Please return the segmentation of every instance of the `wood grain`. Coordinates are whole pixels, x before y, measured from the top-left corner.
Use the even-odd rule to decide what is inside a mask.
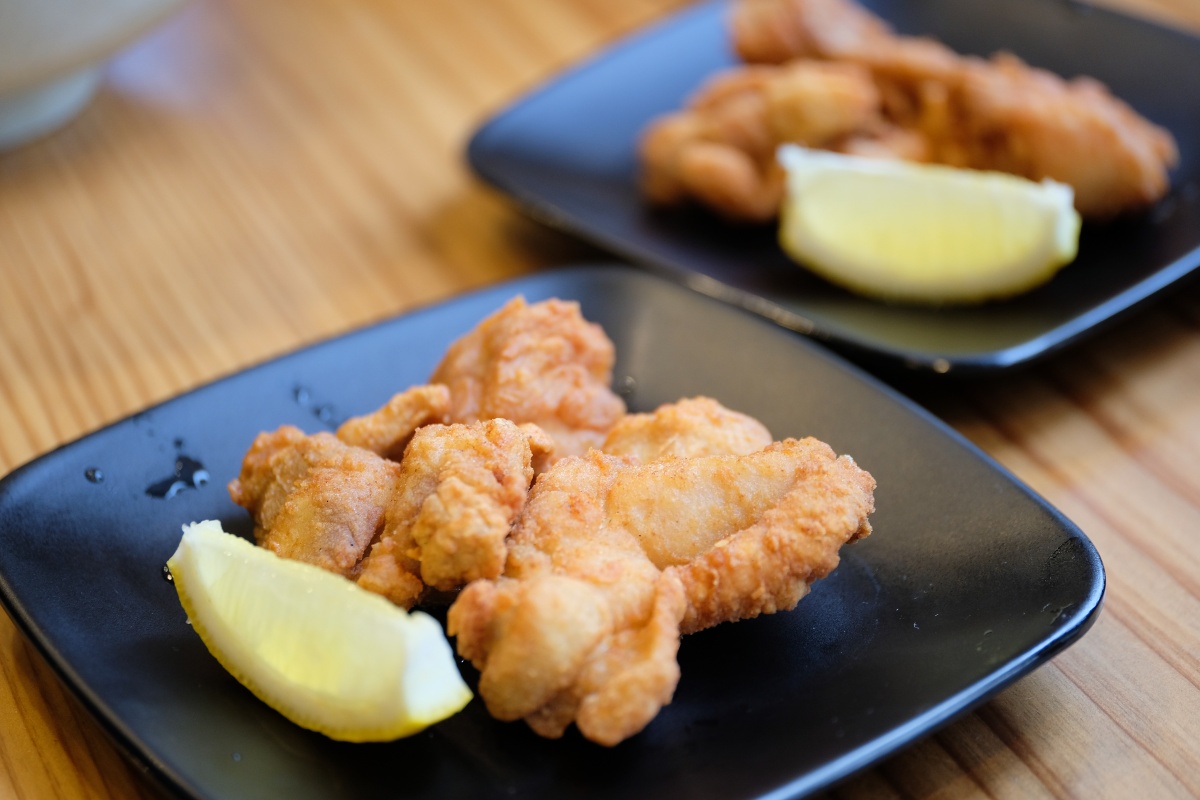
[[[551,265],[590,258],[595,251],[524,219],[504,200],[472,181],[461,158],[467,136],[484,117],[538,81],[622,35],[683,5],[683,0],[360,2],[209,0],[197,2],[112,62],[97,100],[65,131],[0,158],[0,475],[88,431],[204,382],[315,340],[469,289]],[[1105,612],[1084,640],[977,711],[831,792],[841,798],[1200,797],[1200,426],[1200,289],[1193,286],[1086,345],[1025,372],[946,393],[917,388],[912,394],[1063,510],[1094,539],[1109,569]],[[121,755],[7,618],[0,616],[0,797],[149,798],[157,793]],[[1193,0],[1104,0],[1102,4],[1200,32],[1200,5]]]

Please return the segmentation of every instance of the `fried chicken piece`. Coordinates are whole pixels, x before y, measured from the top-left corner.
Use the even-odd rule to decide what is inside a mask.
[[[636,625],[614,632],[602,648],[593,652],[572,687],[529,718],[530,727],[540,734],[553,737],[575,719],[581,730],[589,731],[589,738],[606,745],[616,744],[641,729],[671,700],[681,673],[676,658],[679,646],[678,619],[685,600],[683,588],[673,576],[663,575],[655,583],[649,618]]]
[[[732,6],[729,22],[732,46],[739,57],[749,65],[784,64],[797,60],[814,60],[857,64],[869,68],[874,75],[912,84],[924,81],[946,81],[954,78],[964,58],[942,43],[927,37],[897,36],[888,24],[852,0],[740,0]]]
[[[776,215],[784,193],[784,174],[774,157],[779,144],[788,142],[836,150],[842,141],[882,128],[881,97],[868,71],[858,65],[813,61],[797,61],[785,66],[752,66],[719,74],[699,90],[685,110],[656,120],[644,133],[639,144],[643,188],[648,197],[659,203],[677,203],[692,196],[729,218],[752,222],[769,220]]]
[[[881,124],[880,113],[882,99],[867,70],[856,64],[813,61],[794,61],[784,66],[777,78],[769,82],[765,88],[768,126],[773,145],[769,154],[773,157],[779,143],[790,142],[812,147],[836,147],[847,135],[873,130]]]
[[[337,430],[336,434],[343,442],[369,450],[392,460],[399,461],[412,436],[419,427],[434,423],[446,423],[450,404],[450,396],[448,388],[442,385],[434,384],[412,387],[395,395],[381,408],[369,414],[348,419]]]
[[[605,453],[632,457],[639,462],[646,463],[666,457],[688,458],[707,455],[744,455],[763,449],[774,441],[766,427],[752,417],[726,408],[717,401],[706,397],[697,397],[661,405],[653,413],[627,414],[611,429],[600,449]]]
[[[369,451],[347,445],[331,434],[319,433],[309,436],[293,426],[286,425],[273,432],[260,433],[245,456],[240,474],[228,487],[232,499],[254,515],[256,543],[282,557],[302,561],[350,578],[368,545],[383,526],[384,512],[399,480],[399,467]]]
[[[505,538],[524,503],[533,474],[532,463],[535,450],[542,458],[552,445],[544,432],[532,425],[519,426],[501,419],[465,424],[426,424],[415,431],[399,464],[363,448],[348,445],[329,433],[306,434],[291,425],[258,436],[245,456],[240,476],[228,485],[232,499],[254,515],[256,542],[283,557],[310,563],[349,578],[408,609],[431,592],[453,592],[473,579],[500,576],[506,556]]]
[[[527,506],[511,536],[505,576],[496,581],[476,581],[461,592],[447,616],[447,633],[457,637],[458,652],[481,669],[479,690],[492,716],[507,721],[524,718],[538,734],[556,739],[573,720],[587,738],[611,746],[642,729],[671,698],[680,673],[675,658],[679,642],[678,623],[686,609],[679,580],[665,577],[644,555],[631,532],[605,525],[604,498],[617,473],[630,464],[626,460],[592,451],[585,456],[564,458],[536,480]]]
[[[524,429],[505,419],[496,419],[468,424],[427,425],[417,429],[402,457],[396,491],[387,507],[385,527],[362,564],[357,579],[360,586],[377,593],[406,608],[411,608],[431,590],[453,592],[474,579],[499,577],[507,554],[505,539],[524,504],[533,475],[531,441],[542,442],[545,436],[532,427]]]
[[[1097,80],[1084,77],[1066,80],[1048,71],[1031,67],[1012,54],[998,53],[987,60],[958,55],[943,45],[928,39],[897,37],[842,56],[868,68],[881,88],[887,117],[902,129],[918,133],[928,143],[926,159],[956,167],[1007,172],[1037,181],[1049,178],[1073,187],[1077,211],[1090,219],[1104,219],[1152,205],[1169,190],[1168,170],[1178,162],[1178,151],[1170,133],[1141,117]]]
[[[613,483],[606,500],[607,523],[634,532],[642,551],[658,569],[686,565],[709,552],[717,543],[738,534],[744,537],[786,494],[817,489],[817,497],[840,482],[846,484],[843,491],[831,491],[827,500],[833,505],[846,492],[859,501],[871,497],[874,482],[847,457],[839,462],[827,444],[811,438],[773,443],[760,451],[742,456],[719,455],[687,459],[665,458],[621,472]],[[802,510],[806,520],[815,520],[818,529],[827,522],[822,505],[797,506],[789,495],[789,510]],[[813,476],[827,474],[834,464],[840,464],[833,478],[812,484]],[[849,507],[865,520],[868,511],[856,505]],[[800,525],[801,519],[785,520],[785,524]],[[870,531],[869,527],[861,534],[850,530],[853,539]],[[852,476],[861,477],[861,484],[854,484]],[[835,523],[831,527],[835,532],[844,527]],[[756,592],[761,595],[765,588],[760,584]],[[780,588],[790,591],[790,583]],[[783,558],[778,551],[772,557]]]
[[[814,58],[833,59],[847,53],[861,53],[892,38],[892,29],[883,21],[856,3],[845,0],[741,0],[733,6],[729,21],[733,46],[740,58],[747,63],[783,63],[798,58]]]
[[[646,464],[596,451],[559,461],[538,479],[511,536],[504,576],[494,581],[475,581],[461,593],[448,614],[448,633],[456,636],[459,653],[481,670],[479,690],[491,714],[502,720],[524,719],[539,735],[558,738],[572,721],[586,738],[611,746],[642,730],[671,698],[680,675],[676,657],[681,631],[793,607],[812,582],[834,569],[840,544],[868,534],[874,481],[847,457],[837,458],[827,446],[814,440],[785,440],[752,454],[663,459]]]
[[[718,624],[794,608],[815,582],[838,566],[840,546],[871,534],[868,517],[874,510],[875,480],[848,456],[838,457],[827,444],[811,438],[778,443],[762,452],[769,457],[761,467],[767,475],[782,460],[793,473],[795,480],[781,499],[765,511],[751,524],[701,552],[681,550],[694,553],[690,561],[667,568],[682,582],[689,603],[680,627],[683,633],[692,633]],[[670,540],[677,543],[683,536],[677,535]]]
[[[968,166],[1009,172],[1035,180],[1050,178],[1073,186],[1076,206],[1080,213],[1096,220],[1111,217],[1124,211],[1147,207],[1165,195],[1169,188],[1167,170],[1179,160],[1175,143],[1169,132],[1150,123],[1113,95],[1099,82],[1085,77],[1066,81],[1046,71],[1029,67],[1013,55],[999,54],[987,63],[964,70],[957,100],[966,131]]]
[[[599,446],[610,427],[625,413],[625,404],[610,388],[615,357],[613,345],[600,326],[583,320],[578,303],[553,299],[530,305],[518,296],[480,323],[476,328],[452,344],[430,381],[448,386],[450,393],[449,421],[466,422],[503,417],[517,423],[533,423],[546,432],[554,442],[553,452],[544,454],[546,462]]]

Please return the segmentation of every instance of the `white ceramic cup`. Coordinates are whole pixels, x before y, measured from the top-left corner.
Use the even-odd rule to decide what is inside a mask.
[[[85,106],[98,85],[103,65],[111,55],[146,32],[182,4],[183,0],[0,0],[0,150],[11,148],[51,131],[66,122]]]

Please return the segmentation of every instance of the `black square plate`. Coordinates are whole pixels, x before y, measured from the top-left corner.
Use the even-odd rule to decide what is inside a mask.
[[[539,219],[679,279],[700,290],[765,315],[789,328],[818,337],[865,365],[964,373],[991,371],[1024,363],[1071,343],[1163,290],[1200,266],[1200,39],[1067,0],[865,0],[865,4],[904,34],[935,35],[960,52],[987,55],[1004,48],[1032,63],[1066,76],[1088,74],[1098,78],[1145,116],[1174,132],[1182,153],[1171,193],[1156,209],[1139,217],[1083,228],[1078,259],[1042,288],[1012,300],[976,308],[940,310],[884,304],[848,293],[798,268],[781,253],[772,227],[733,227],[698,209],[664,211],[649,208],[638,192],[635,145],[639,133],[653,117],[680,107],[706,76],[735,64],[725,34],[726,3],[706,4],[688,10],[620,44],[524,98],[483,126],[470,143],[468,157],[475,171]]]
[[[1103,568],[1094,547],[1079,530],[955,433],[897,395],[803,338],[745,312],[630,267],[589,267],[546,273],[450,301],[323,343],[208,385],[78,440],[19,469],[0,482],[0,595],[8,612],[116,740],[162,784],[186,796],[213,798],[697,798],[799,797],[861,769],[978,704],[1082,635],[1097,614],[1104,588]],[[687,636],[681,650],[682,679],[674,700],[643,732],[611,750],[586,742],[572,730],[562,741],[541,740],[520,723],[494,722],[477,698],[460,714],[413,738],[388,744],[344,745],[294,726],[253,697],[222,670],[190,628],[161,567],[178,544],[183,522],[216,517],[229,529],[248,534],[249,519],[224,490],[256,432],[290,422],[312,431],[379,406],[396,390],[425,381],[447,344],[518,292],[532,301],[552,296],[580,299],[586,316],[603,324],[618,346],[617,377],[635,411],[701,392],[761,418],[777,437],[814,434],[853,456],[879,480],[873,536],[845,549],[843,563],[794,610]]]

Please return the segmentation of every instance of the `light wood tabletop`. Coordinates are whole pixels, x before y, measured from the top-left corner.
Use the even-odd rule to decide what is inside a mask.
[[[494,282],[558,265],[595,259],[599,252],[523,217],[510,202],[474,180],[462,157],[468,136],[487,115],[580,58],[685,5],[681,0],[446,0],[442,2],[197,0],[111,62],[96,100],[65,130],[0,157],[0,475],[79,436],[183,391],[311,342]],[[1200,797],[1200,288],[1192,283],[1112,330],[1030,370],[914,396],[1053,503],[1088,534],[1106,562],[1109,589],[1099,620],[1079,642],[969,715],[833,790],[838,797]],[[0,614],[0,797],[122,798],[158,796],[6,617]],[[1106,5],[1200,32],[1197,0],[1106,0]]]

